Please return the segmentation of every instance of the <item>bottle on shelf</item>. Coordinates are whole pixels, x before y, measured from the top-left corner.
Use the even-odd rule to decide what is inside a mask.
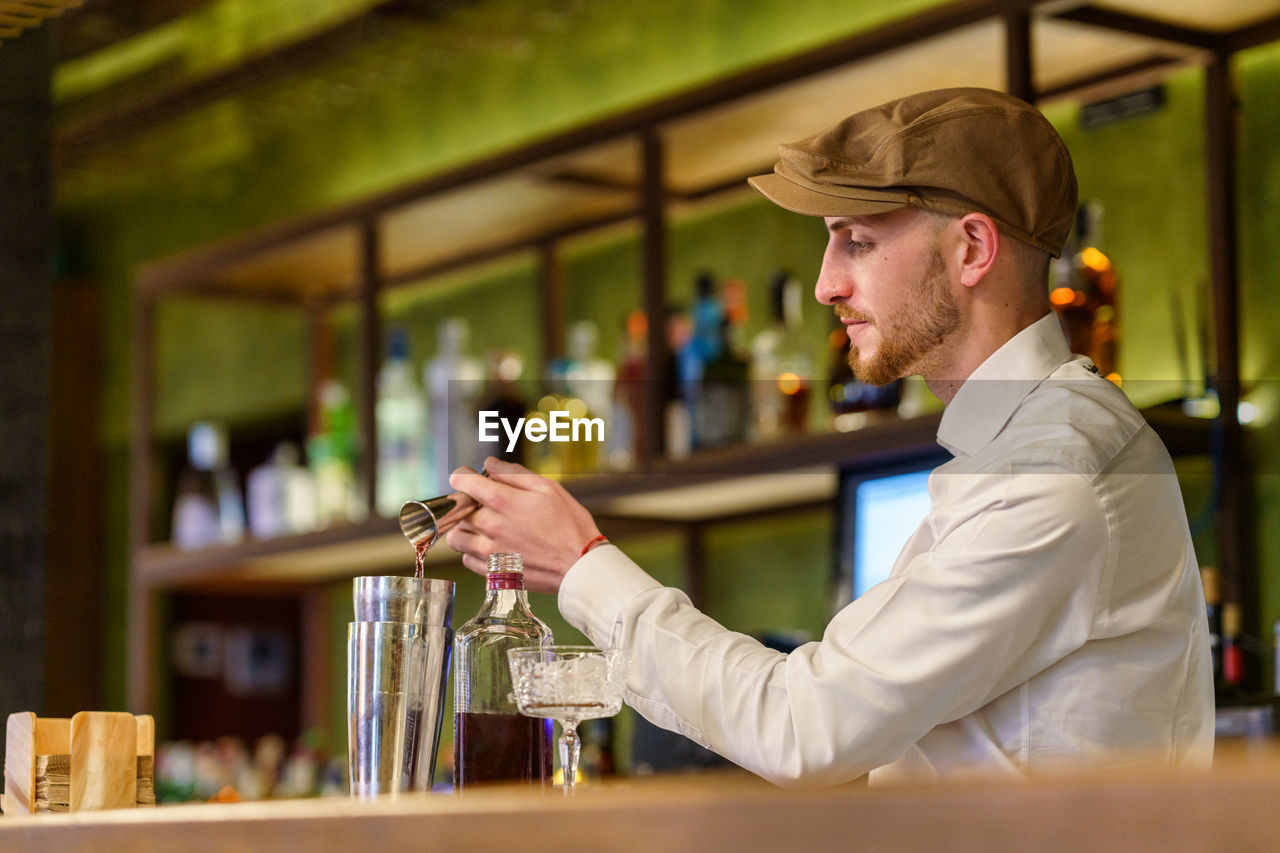
[[[606,423],[605,436],[610,428],[607,422],[611,415],[617,368],[610,362],[597,356],[598,328],[592,320],[579,320],[569,327],[567,340],[568,358],[565,368],[565,387],[570,397],[569,410],[576,412],[584,407],[571,402],[576,400],[585,406],[585,418],[602,418]],[[565,467],[568,473],[581,474],[603,470],[607,465],[607,457],[599,443],[594,441],[578,441],[563,444],[569,458]]]
[[[357,450],[359,445],[356,432],[356,418],[350,395],[344,385],[335,379],[329,379],[320,384],[318,395],[318,423],[316,431],[307,438],[306,449],[307,462],[312,478],[314,491],[315,527],[322,528],[337,523],[362,521],[367,514],[359,492],[356,473]]]
[[[570,403],[573,398],[569,389],[568,376],[573,367],[572,359],[566,353],[555,356],[548,361],[542,383],[542,392],[535,405],[531,406],[527,416],[531,423],[541,422],[539,428],[549,433],[553,412],[574,410],[578,415],[585,415],[586,404],[581,401]],[[575,473],[576,458],[565,444],[545,440],[528,442],[525,449],[526,465],[537,473],[554,479],[558,479]]]
[[[477,404],[478,411],[494,411],[503,422],[515,423],[526,415],[529,406],[520,391],[519,380],[523,370],[523,359],[516,352],[508,350],[493,350],[486,354],[486,377],[484,391]],[[497,443],[485,444],[485,453],[509,462],[524,463],[525,442],[521,433],[508,450],[510,443],[504,434]]]
[[[1118,272],[1103,248],[1102,230],[1103,208],[1099,201],[1093,200],[1081,205],[1077,212],[1075,230],[1061,256],[1052,266],[1050,301],[1060,318],[1072,352],[1088,356],[1103,377],[1119,384],[1121,378],[1118,368],[1119,326],[1118,305]]]
[[[1245,662],[1242,642],[1242,615],[1240,605],[1234,602],[1224,602],[1222,606],[1222,640],[1221,679],[1222,691],[1228,695],[1237,692],[1242,688],[1245,677]]]
[[[299,464],[299,453],[296,443],[285,441],[277,445],[270,459],[250,471],[246,483],[246,500],[249,531],[258,539],[301,533],[314,529],[316,524],[315,490],[310,472]]]
[[[759,333],[752,342],[750,371],[752,412],[750,438],[754,441],[768,441],[786,434],[800,434],[806,430],[813,365],[803,333],[802,287],[799,281],[784,271],[774,276],[770,294],[773,317],[770,327]]]
[[[692,448],[692,417],[691,406],[696,385],[701,375],[701,362],[693,348],[693,326],[691,314],[682,308],[674,307],[668,311],[666,334],[669,350],[673,354],[666,364],[663,411],[663,445],[666,457],[676,460],[688,457]]]
[[[647,377],[647,349],[648,317],[642,310],[633,310],[626,317],[624,350],[620,362],[614,387],[609,431],[607,437],[608,468],[615,471],[632,471],[641,457],[646,426],[644,415],[644,383]]]
[[[233,544],[243,537],[246,525],[244,502],[235,474],[229,466],[228,438],[224,426],[210,422],[197,422],[188,431],[188,464],[180,474],[173,511],[172,539],[175,546],[184,549],[197,549],[218,544]]]
[[[683,404],[683,413],[688,419],[688,451],[698,447],[698,409],[701,396],[701,387],[706,364],[718,354],[719,329],[723,320],[723,308],[716,295],[714,278],[706,271],[696,277],[694,299],[689,309],[685,327],[672,330],[681,336],[679,348],[675,350],[674,364],[677,393]],[[686,454],[685,448],[677,448]]]
[[[453,650],[455,695],[454,785],[458,790],[486,782],[517,781],[547,785],[552,777],[552,720],[521,716],[514,702],[513,688],[506,652],[511,648],[548,646],[554,642],[550,629],[531,611],[524,585],[522,556],[514,553],[496,553],[489,556],[485,598],[478,613],[456,631]]]
[[[740,298],[736,285],[724,287],[720,301],[715,299],[709,275],[699,280],[700,298],[695,307],[694,341],[703,364],[692,409],[693,449],[708,449],[740,443],[745,440],[749,408],[749,363],[734,344],[745,324],[745,301]],[[719,302],[719,308],[704,307]]]
[[[415,371],[410,359],[407,332],[398,327],[391,330],[388,340],[388,352],[377,379],[376,425],[377,431],[377,474],[376,507],[379,514],[385,517],[396,517],[404,502],[421,495],[426,487],[418,481],[422,467],[423,445],[426,432],[423,394],[415,378]]]
[[[480,361],[469,353],[470,327],[465,319],[454,317],[443,320],[438,329],[436,354],[424,367],[430,437],[424,479],[432,487],[422,489],[424,494],[444,493],[448,491],[448,477],[453,470],[462,465],[480,468],[487,445],[481,447],[477,434],[477,401],[483,387],[484,369]]]
[[[832,427],[838,432],[847,432],[856,429],[865,422],[867,411],[897,407],[902,397],[903,380],[897,380],[885,386],[878,386],[858,380],[849,361],[850,343],[846,331],[842,325],[837,325],[830,334],[828,340],[828,354],[829,364],[827,388]]]

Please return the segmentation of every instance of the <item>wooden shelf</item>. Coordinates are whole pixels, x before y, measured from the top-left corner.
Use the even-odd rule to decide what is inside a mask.
[[[565,482],[570,491],[603,520],[675,523],[731,517],[742,512],[802,505],[829,499],[834,495],[835,470],[840,465],[914,456],[933,446],[937,415],[906,421],[881,412],[867,428],[852,433],[812,435],[779,442],[700,453],[682,461],[657,463],[651,472],[581,477]],[[359,524],[341,525],[310,533],[189,551],[162,544],[151,544],[135,553],[134,578],[153,588],[244,588],[259,584],[304,584],[370,573],[406,574],[413,569],[413,553],[394,519],[375,517]],[[443,542],[427,556],[432,565],[451,565],[459,559]]]
[[[606,530],[641,523],[638,529],[733,519],[765,512],[825,504],[835,499],[840,469],[876,467],[939,454],[935,438],[941,416],[936,413],[904,421],[890,412],[874,412],[864,428],[848,433],[815,434],[767,444],[749,445],[704,452],[679,461],[662,461],[647,473],[600,475],[567,480],[566,487],[593,512]],[[315,583],[366,574],[409,574],[414,556],[394,519],[377,517],[360,524],[341,525],[316,532],[191,551],[155,543],[135,554],[135,577],[154,588],[239,590]],[[1182,416],[1173,404],[1146,411],[1150,422],[1175,453],[1207,452],[1211,422]],[[460,566],[458,555],[442,543],[428,554],[428,566]]]

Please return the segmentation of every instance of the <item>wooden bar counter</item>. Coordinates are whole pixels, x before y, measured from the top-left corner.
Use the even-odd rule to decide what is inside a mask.
[[[457,795],[419,794],[359,802],[341,798],[226,804],[191,804],[142,809],[0,817],[0,851],[67,853],[240,853],[244,851],[330,851],[352,853],[395,851],[548,850],[557,851],[777,851],[781,850],[956,851],[1239,851],[1280,850],[1280,751],[1269,747],[1221,753],[1212,771],[1132,770],[1065,775],[1028,782],[977,782],[914,787],[846,788],[811,791],[782,790],[740,773],[625,780],[583,788],[570,800],[558,793],[498,788]]]

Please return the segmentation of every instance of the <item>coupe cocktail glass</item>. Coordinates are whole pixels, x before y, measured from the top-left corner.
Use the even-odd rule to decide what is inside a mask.
[[[559,746],[566,796],[574,790],[580,749],[577,726],[582,720],[614,716],[620,711],[629,662],[628,656],[620,649],[604,649],[588,646],[547,646],[510,649],[508,655],[517,707],[526,716],[554,719],[562,728]]]

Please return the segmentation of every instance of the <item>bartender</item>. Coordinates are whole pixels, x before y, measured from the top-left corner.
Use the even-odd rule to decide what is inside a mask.
[[[814,295],[845,325],[857,378],[880,385],[918,373],[946,406],[936,440],[954,456],[929,476],[930,511],[897,558],[889,578],[838,612],[818,640],[785,655],[723,627],[693,607],[684,592],[661,585],[602,536],[593,518],[561,485],[515,464],[486,460],[490,480],[460,468],[449,482],[483,505],[446,539],[470,570],[482,573],[490,551],[522,552],[529,588],[557,592],[562,615],[598,645],[625,648],[633,657],[627,702],[649,721],[682,734],[779,785],[835,785],[871,773],[871,780],[991,775],[1025,776],[1066,765],[1110,766],[1135,761],[1204,765],[1213,753],[1213,697],[1207,619],[1183,503],[1169,454],[1139,412],[1086,358],[1071,354],[1047,298],[1048,263],[1062,251],[1077,204],[1077,187],[1069,152],[1052,126],[1033,106],[1000,92],[967,88],[920,93],[857,113],[818,135],[782,147],[773,173],[749,180],[758,193],[789,210],[823,219],[828,239]]]

